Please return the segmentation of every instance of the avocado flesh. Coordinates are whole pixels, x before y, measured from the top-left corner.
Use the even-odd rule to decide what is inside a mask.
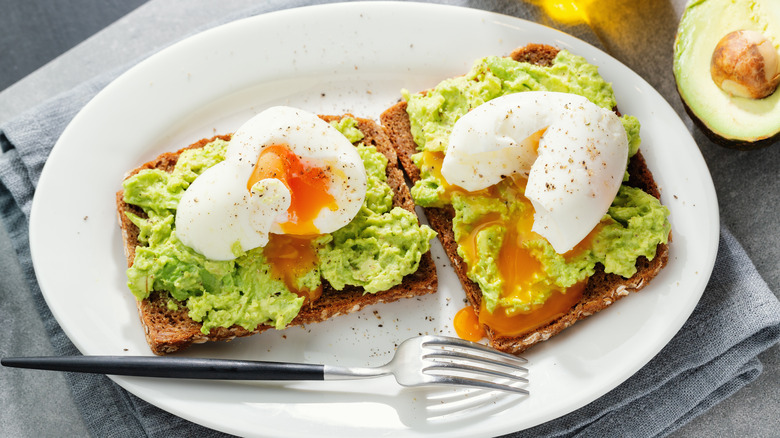
[[[710,63],[713,51],[719,40],[730,32],[738,30],[754,30],[760,32],[772,42],[776,49],[780,48],[780,0],[692,0],[686,7],[679,26],[674,51],[674,73],[679,93],[691,117],[711,139],[722,145],[742,149],[749,149],[766,146],[780,140],[780,89],[764,99],[754,99],[732,96],[720,89],[711,78]]]

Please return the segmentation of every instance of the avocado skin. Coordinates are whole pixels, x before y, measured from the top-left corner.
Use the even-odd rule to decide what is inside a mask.
[[[680,99],[686,112],[693,121],[696,126],[714,143],[720,146],[731,149],[745,151],[758,150],[772,145],[780,141],[780,132],[770,137],[750,141],[732,140],[724,137],[711,130],[704,122],[699,119],[689,107],[681,95]]]
[[[710,100],[707,94],[702,96],[701,92],[706,89],[699,86],[710,79],[709,61],[706,66],[692,61],[695,53],[707,53],[711,57],[710,44],[713,49],[718,39],[730,31],[744,29],[761,31],[757,20],[769,20],[772,29],[777,29],[780,7],[780,0],[691,0],[687,4],[679,24],[674,44],[674,56],[673,71],[679,96],[685,110],[698,128],[713,142],[720,146],[731,149],[747,151],[765,148],[780,142],[780,127],[775,123],[764,123],[778,120],[778,112],[773,110],[761,116],[763,121],[759,124],[755,124],[751,134],[734,130],[723,117],[710,113],[697,114],[692,108],[700,108],[699,102]],[[693,83],[688,79],[683,81],[678,75],[682,69],[687,72],[696,72],[699,79],[698,83]],[[731,114],[729,108],[733,100],[729,99],[729,103],[719,101],[718,114]],[[780,88],[764,99],[776,99],[780,92]],[[703,19],[707,20],[705,25],[701,25]],[[691,99],[690,105],[685,96]]]

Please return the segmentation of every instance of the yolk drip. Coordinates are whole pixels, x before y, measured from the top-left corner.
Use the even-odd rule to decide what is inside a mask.
[[[270,234],[268,243],[264,249],[264,253],[271,267],[273,275],[285,282],[288,288],[295,293],[306,298],[310,302],[315,301],[322,294],[322,287],[313,290],[309,289],[299,289],[296,285],[295,279],[301,277],[318,265],[318,257],[311,244],[311,237],[282,234]]]
[[[533,207],[529,200],[521,197],[521,202],[526,205],[524,209],[525,214],[514,214],[506,225],[507,232],[504,238],[504,242],[499,252],[498,265],[499,271],[505,283],[504,296],[511,297],[530,298],[529,294],[537,277],[542,270],[541,263],[526,249],[521,244],[527,240],[541,238],[531,230],[533,223]]]
[[[478,341],[485,337],[485,330],[472,306],[466,306],[458,311],[454,317],[453,325],[457,335],[462,339],[474,342]]]
[[[288,221],[280,224],[283,231],[288,234],[309,235],[320,233],[313,223],[323,208],[328,208],[333,211],[337,211],[338,207],[335,198],[328,192],[330,179],[325,170],[321,168],[304,165],[298,156],[291,151],[287,145],[277,144],[267,147],[262,151],[247,183],[247,187],[250,191],[253,185],[262,179],[273,178],[281,180],[291,193],[291,204],[288,210]]]
[[[565,293],[556,290],[544,303],[541,307],[529,312],[510,315],[502,308],[498,308],[492,313],[487,310],[483,300],[479,315],[479,321],[494,330],[497,334],[507,336],[516,336],[543,326],[551,322],[567,312],[581,299],[586,283],[582,281],[567,289]]]
[[[458,243],[472,260],[476,260],[477,235],[482,230],[492,225],[503,225],[507,231],[496,262],[500,276],[504,280],[503,297],[530,301],[532,295],[541,288],[550,289],[549,285],[539,281],[543,275],[541,263],[522,245],[525,240],[541,238],[531,230],[533,223],[533,210],[531,202],[524,198],[517,200],[527,205],[522,209],[523,213],[513,215],[507,220],[503,220],[498,213],[487,215],[464,237]],[[580,300],[585,283],[580,283],[564,291],[555,290],[543,305],[529,312],[509,315],[504,308],[498,307],[492,314],[483,306],[479,313],[478,322],[492,328],[498,335],[515,336],[534,329],[548,323],[567,311]],[[456,331],[460,337],[469,336],[471,332],[463,329],[463,336],[457,327],[465,328],[465,323],[456,322]],[[589,239],[585,238],[582,248],[589,246]],[[576,248],[569,252],[574,255],[582,249]],[[519,178],[517,182],[524,183]]]

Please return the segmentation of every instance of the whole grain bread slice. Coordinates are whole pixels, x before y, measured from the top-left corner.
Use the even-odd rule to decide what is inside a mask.
[[[550,323],[520,336],[501,336],[486,326],[489,344],[496,349],[512,353],[520,353],[535,344],[548,339],[578,321],[604,309],[623,297],[644,287],[659,273],[668,261],[668,244],[659,244],[653,261],[641,256],[636,263],[637,273],[628,279],[618,275],[605,273],[602,266],[598,265],[595,274],[589,278],[586,288],[580,301],[566,313]],[[482,296],[479,285],[467,277],[467,265],[457,252],[457,244],[451,224],[455,214],[451,205],[444,208],[423,208],[430,226],[438,233],[438,237],[462,285],[469,303],[479,314]],[[409,116],[406,111],[406,102],[402,101],[387,109],[380,117],[381,123],[387,130],[392,140],[402,167],[408,177],[413,183],[420,180],[420,172],[410,157],[419,151],[411,133]],[[639,188],[660,199],[660,192],[640,152],[631,158],[628,169],[630,176],[628,184]],[[509,56],[516,61],[527,62],[543,66],[551,65],[559,50],[549,45],[531,44],[514,50]]]
[[[248,336],[268,330],[270,326],[262,325],[251,331],[236,325],[228,328],[221,327],[213,329],[207,334],[201,332],[202,324],[190,318],[186,306],[181,306],[176,310],[171,310],[167,304],[170,299],[168,293],[155,291],[146,299],[137,301],[137,308],[145,333],[146,340],[154,354],[162,355],[174,352],[195,344],[213,341],[228,341],[238,337]],[[348,286],[342,290],[336,290],[324,281],[324,289],[321,297],[314,301],[305,303],[300,312],[293,320],[289,326],[299,326],[323,321],[336,316],[356,312],[369,305],[425,295],[436,291],[438,282],[436,270],[429,250],[422,257],[417,271],[404,277],[402,283],[385,291],[365,294],[362,288]],[[393,205],[414,212],[414,206],[394,149],[385,129],[369,119],[355,118],[358,122],[358,128],[364,135],[362,143],[375,146],[388,160],[387,171],[387,183],[394,189]],[[122,234],[128,267],[132,266],[138,241],[139,229],[130,221],[125,212],[130,212],[143,217],[143,211],[138,207],[124,202],[124,194],[121,189],[116,195],[118,219]],[[224,135],[198,141],[176,152],[165,153],[153,160],[129,172],[126,179],[144,169],[160,169],[171,172],[182,152],[187,149],[200,148],[217,139],[229,140],[231,135]],[[327,122],[338,120],[345,116],[319,116]]]

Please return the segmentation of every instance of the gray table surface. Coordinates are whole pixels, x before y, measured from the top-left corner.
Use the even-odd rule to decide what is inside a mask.
[[[638,3],[638,17],[632,21],[623,8],[613,9],[609,21],[625,23],[622,30],[596,17],[590,23],[603,45],[610,53],[643,77],[661,93],[674,108],[694,135],[710,168],[720,203],[721,218],[741,243],[772,290],[780,296],[780,248],[778,186],[780,171],[777,145],[767,150],[747,153],[722,149],[705,140],[684,113],[675,91],[674,79],[671,72],[673,31],[669,31],[680,18],[685,0],[647,0]],[[219,17],[253,6],[253,0],[189,0],[186,4],[186,13],[182,13],[182,3],[174,0],[152,0],[135,10],[0,93],[0,124],[20,113],[95,75],[138,58],[153,48],[162,46]],[[675,437],[748,436],[765,437],[780,435],[780,347],[776,345],[759,356],[765,369],[758,379],[676,432]],[[6,436],[85,436],[87,432],[63,379],[56,373],[32,374],[19,392],[0,394],[0,424],[9,427],[0,434]],[[2,314],[10,316],[0,341],[0,356],[50,354],[52,350],[31,301],[17,296],[12,300],[0,295]],[[0,273],[4,290],[26,289],[4,227],[0,226]],[[733,174],[728,176],[729,165],[736,160],[749,160],[755,163],[756,175],[744,175],[742,184],[734,184]],[[770,188],[769,193],[756,193],[756,187]],[[626,26],[632,26],[631,38],[625,38]],[[555,22],[543,23],[555,27]]]

